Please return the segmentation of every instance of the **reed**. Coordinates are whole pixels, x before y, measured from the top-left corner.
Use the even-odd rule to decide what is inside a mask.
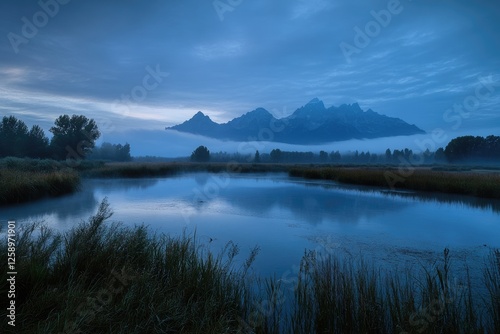
[[[17,279],[18,293],[16,297],[17,313],[16,329],[23,333],[104,333],[151,333],[174,332],[205,333],[225,333],[237,327],[237,316],[244,313],[244,293],[243,276],[233,270],[233,259],[238,254],[237,247],[231,244],[219,255],[201,251],[195,236],[172,237],[149,235],[145,227],[125,228],[120,225],[104,223],[111,215],[107,202],[103,200],[96,215],[66,233],[59,233],[40,225],[28,225],[21,230],[17,245]],[[1,245],[2,275],[0,291],[6,291],[6,246],[3,240]],[[6,319],[6,304],[2,302],[1,316]],[[7,328],[6,321],[2,321],[3,331]]]
[[[4,168],[0,170],[0,205],[13,204],[30,201],[46,197],[53,197],[71,193],[77,190],[80,184],[80,176],[76,171],[69,169],[54,171],[31,171],[8,169]]]
[[[103,178],[113,177],[118,178],[130,178],[153,177],[169,176],[181,173],[205,172],[216,173],[226,172],[231,173],[256,173],[279,172],[285,172],[289,169],[287,165],[279,164],[263,164],[241,163],[197,163],[183,162],[179,163],[173,162],[126,162],[124,163],[107,163],[99,167],[90,169],[84,173],[85,176]]]
[[[436,171],[425,169],[419,169],[413,170],[411,174],[406,177],[402,177],[398,174],[398,170],[393,168],[384,169],[382,168],[361,168],[357,167],[347,168],[341,168],[331,167],[323,168],[317,167],[313,168],[301,167],[299,168],[291,168],[289,172],[290,176],[301,177],[311,179],[320,179],[336,181],[342,183],[382,187],[390,189],[401,189],[422,191],[429,192],[437,192],[457,194],[487,198],[500,198],[500,173],[495,172],[485,173],[461,172],[452,172]]]

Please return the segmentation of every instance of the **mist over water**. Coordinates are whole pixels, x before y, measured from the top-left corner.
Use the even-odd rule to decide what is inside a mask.
[[[433,129],[425,129],[428,133],[418,135],[391,137],[363,140],[358,139],[317,145],[297,145],[263,141],[251,141],[245,142],[223,141],[211,138],[194,135],[171,130],[142,130],[122,132],[103,133],[100,142],[106,141],[116,143],[123,143],[128,142],[131,146],[131,156],[185,157],[190,155],[197,146],[204,145],[212,152],[225,152],[229,153],[252,154],[257,150],[262,153],[267,153],[276,148],[286,151],[297,151],[304,152],[311,151],[316,153],[322,150],[329,152],[338,150],[342,153],[361,151],[379,154],[383,154],[388,147],[390,150],[408,148],[415,152],[424,151],[428,147],[432,152],[441,147],[445,147],[451,139],[464,135],[484,136],[500,133],[500,128],[460,131],[447,131],[444,126],[442,136],[446,139],[441,142],[433,140],[432,133]]]

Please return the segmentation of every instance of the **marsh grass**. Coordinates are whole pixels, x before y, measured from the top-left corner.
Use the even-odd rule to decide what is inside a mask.
[[[75,171],[70,169],[55,171],[30,171],[7,169],[0,169],[0,205],[19,203],[47,197],[53,197],[71,193],[77,190],[80,184],[80,175]]]
[[[101,161],[77,160],[73,160],[61,161],[49,159],[35,159],[25,158],[7,157],[0,159],[0,169],[8,169],[17,171],[34,172],[52,172],[70,169],[77,171],[84,171],[98,168],[104,166],[105,163]]]
[[[223,173],[221,172],[236,173],[260,173],[283,172],[287,172],[289,168],[285,165],[277,164],[227,163],[192,163],[186,162],[182,163],[160,162],[127,162],[123,163],[107,163],[99,167],[90,169],[83,175],[91,177],[113,177],[134,178],[164,176],[168,176],[181,173],[200,172]]]
[[[245,261],[236,261],[239,248],[230,242],[216,255],[197,242],[196,234],[177,237],[150,234],[144,225],[133,228],[106,222],[112,215],[105,199],[94,216],[67,232],[58,232],[39,224],[19,225],[16,255],[16,333],[308,333],[498,333],[500,329],[500,251],[493,252],[484,271],[484,294],[472,286],[467,270],[458,269],[463,278],[458,285],[452,279],[456,274],[450,264],[450,252],[445,250],[442,260],[433,268],[424,268],[419,275],[409,271],[383,272],[361,260],[342,259],[334,254],[322,255],[308,250],[303,256],[297,274],[286,280],[275,277],[264,279],[252,277],[249,270],[259,250],[254,249]],[[0,294],[5,295],[7,291],[7,240],[0,240]],[[0,331],[5,334],[9,329],[6,320],[6,299],[2,299],[0,315],[3,319]]]
[[[306,252],[300,264],[300,269],[292,289],[284,287],[289,293],[278,293],[268,288],[259,300],[260,305],[274,305],[261,314],[261,320],[255,326],[257,333],[448,333],[498,333],[500,329],[498,319],[500,308],[499,292],[500,256],[499,251],[493,251],[489,265],[484,269],[485,277],[483,282],[487,288],[487,293],[479,293],[480,289],[472,285],[467,268],[458,271],[462,279],[457,280],[457,270],[451,270],[449,249],[445,249],[442,261],[431,269],[423,268],[419,274],[408,270],[396,272],[381,272],[362,260],[342,259],[334,255],[320,256],[314,252]],[[291,309],[284,311],[283,303],[287,296]],[[281,297],[281,302],[276,303],[276,295]]]
[[[427,192],[451,193],[486,198],[500,198],[500,173],[494,172],[490,169],[477,172],[464,171],[464,167],[447,166],[444,172],[440,166],[433,168],[416,168],[408,177],[398,177],[399,170],[393,166],[359,166],[307,165],[263,163],[240,163],[236,162],[224,163],[158,162],[137,162],[113,163],[98,161],[64,161],[12,158],[2,158],[0,164],[0,205],[18,203],[37,199],[47,196],[57,196],[77,191],[80,177],[101,178],[126,178],[167,177],[183,173],[203,172],[216,173],[287,173],[291,176],[313,179],[326,179],[349,184],[422,191]]]
[[[35,159],[8,157],[0,159],[0,205],[4,205],[13,204],[30,201],[46,197],[54,197],[72,193],[79,189],[80,183],[80,176],[82,172],[91,169],[95,169],[105,164],[101,162],[86,161],[82,160],[78,161],[59,161],[47,159]]]
[[[245,287],[243,283],[245,267],[238,271],[233,269],[233,260],[238,253],[238,248],[230,244],[218,255],[201,251],[195,236],[174,238],[163,236],[148,235],[145,227],[128,228],[104,222],[112,215],[105,200],[101,205],[97,214],[66,233],[57,233],[44,226],[29,225],[21,231],[17,246],[17,311],[16,332],[23,333],[160,333],[175,332],[198,333],[221,333],[234,332],[237,327],[237,316],[244,313]],[[6,293],[6,246],[2,239],[1,249],[2,273],[1,292]],[[6,305],[3,301],[0,316],[6,319]],[[6,321],[2,321],[1,326],[6,329]],[[123,277],[116,280],[117,272]]]
[[[300,177],[311,179],[320,179],[331,180],[343,183],[399,189],[404,189],[431,192],[451,193],[456,194],[489,198],[500,198],[500,173],[448,172],[420,169],[416,169],[408,177],[395,179],[394,175],[398,174],[397,169],[391,168],[387,169],[375,168],[361,168],[357,167],[349,168],[337,168],[333,167],[323,168],[291,168],[289,172],[291,176]]]

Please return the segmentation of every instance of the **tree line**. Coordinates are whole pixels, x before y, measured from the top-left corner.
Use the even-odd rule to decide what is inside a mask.
[[[50,140],[45,134],[44,130],[38,125],[33,125],[30,130],[27,125],[22,121],[13,116],[4,116],[0,124],[0,158],[5,157],[33,158],[44,159],[48,158],[58,160],[96,158],[107,160],[111,160],[126,161],[130,160],[130,146],[127,144],[123,145],[115,145],[108,143],[103,143],[100,148],[95,148],[95,143],[101,134],[95,121],[82,115],[61,115],[55,120],[54,125],[49,130],[53,135]]]
[[[464,136],[455,138],[449,143],[444,151],[447,159],[451,162],[500,162],[500,137],[498,136],[491,135],[486,137],[475,136]]]
[[[451,163],[472,161],[479,162],[500,162],[500,137],[492,135],[484,138],[469,136],[458,137],[450,141],[446,148],[440,148],[433,152],[428,149],[423,152],[415,152],[409,148],[391,150],[387,149],[384,154],[379,154],[362,151],[347,152],[342,154],[337,150],[329,153],[323,150],[318,153],[311,152],[286,151],[279,149],[274,149],[269,153],[261,153],[257,150],[254,155],[247,154],[220,152],[212,153],[204,146],[199,147],[191,154],[191,160],[199,162],[213,161],[220,162],[230,162],[228,161],[255,163],[265,162],[272,163],[336,163],[359,164],[398,164],[404,162],[416,162],[416,164]]]

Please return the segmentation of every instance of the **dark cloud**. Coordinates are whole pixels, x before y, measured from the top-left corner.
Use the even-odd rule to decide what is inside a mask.
[[[427,130],[450,127],[442,116],[448,109],[474,95],[481,77],[493,76],[494,90],[463,120],[460,130],[478,130],[500,124],[500,62],[499,57],[500,7],[496,1],[406,0],[372,1],[282,0],[276,1],[246,0],[222,13],[214,7],[215,1],[174,0],[134,1],[68,1],[31,36],[18,45],[18,54],[12,46],[12,32],[23,38],[23,16],[30,22],[42,9],[37,1],[12,1],[1,3],[0,41],[0,109],[3,114],[15,114],[44,122],[62,112],[87,114],[115,124],[114,132],[138,127],[159,129],[180,122],[201,109],[217,121],[223,122],[259,106],[265,107],[279,116],[290,113],[314,97],[322,98],[327,105],[358,102],[363,108],[402,118]],[[115,102],[143,85],[148,66],[169,73],[155,89],[148,90],[144,98],[137,99],[128,106]],[[355,44],[357,32],[371,28],[369,42]],[[346,58],[340,43],[354,46],[357,51]],[[384,15],[390,8],[398,10],[387,19]],[[377,15],[388,22],[374,24]],[[41,0],[48,4],[57,0]]]

